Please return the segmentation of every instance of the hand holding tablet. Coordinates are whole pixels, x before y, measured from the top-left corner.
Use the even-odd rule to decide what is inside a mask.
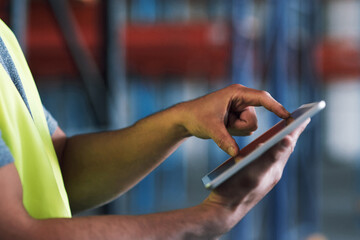
[[[291,114],[291,118],[284,120],[282,120],[266,132],[242,149],[238,155],[238,156],[230,158],[211,172],[204,176],[202,180],[206,188],[211,189],[215,188],[235,174],[237,172],[259,157],[277,143],[307,120],[325,108],[326,105],[324,101],[312,103],[303,105],[296,110]]]

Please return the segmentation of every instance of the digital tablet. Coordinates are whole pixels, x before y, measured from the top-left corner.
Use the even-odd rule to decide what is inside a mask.
[[[311,103],[302,105],[292,113],[290,119],[282,120],[256,139],[239,151],[239,156],[230,158],[202,178],[203,183],[207,189],[214,189],[232,176],[237,172],[259,157],[277,143],[281,141],[285,136],[289,134],[309,118],[310,118],[325,108],[326,104],[324,100],[319,102]]]

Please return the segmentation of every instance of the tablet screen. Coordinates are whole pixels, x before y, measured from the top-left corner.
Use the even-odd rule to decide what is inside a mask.
[[[207,188],[211,188],[215,187],[224,181],[236,172],[248,164],[278,142],[282,140],[283,138],[297,127],[308,118],[315,114],[319,111],[325,107],[325,102],[322,102],[304,105],[299,108],[292,113],[291,112],[291,117],[285,120],[282,120],[252,142],[246,146],[240,151],[238,156],[230,158],[204,177],[203,180],[204,183]],[[214,180],[219,180],[214,186]],[[258,145],[262,143],[266,143],[267,144]],[[256,155],[252,153],[257,152]],[[236,166],[236,169],[233,167]]]

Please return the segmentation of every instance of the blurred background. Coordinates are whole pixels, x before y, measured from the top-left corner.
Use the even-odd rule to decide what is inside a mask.
[[[234,83],[268,91],[290,111],[302,104],[323,99],[327,101],[327,109],[316,116],[300,139],[294,153],[289,161],[282,179],[272,192],[229,233],[221,239],[268,240],[323,239],[346,240],[360,239],[360,68],[360,0],[134,0],[0,0],[0,16],[11,28],[17,36],[29,63],[44,103],[68,135],[121,128],[132,124],[142,118],[179,102],[195,98]],[[190,138],[157,169],[134,188],[114,202],[84,214],[144,214],[192,206],[201,202],[208,194],[200,181],[203,176],[228,157],[212,141]],[[257,108],[259,128],[254,136],[237,139],[239,146],[244,146],[280,119],[261,108]]]

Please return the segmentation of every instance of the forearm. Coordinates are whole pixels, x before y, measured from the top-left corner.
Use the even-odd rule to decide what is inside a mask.
[[[63,152],[57,154],[63,156],[61,160],[61,166],[67,191],[69,195],[70,203],[73,210],[80,210],[95,206],[111,199],[130,188],[157,166],[188,136],[194,136],[205,139],[212,138],[219,147],[232,156],[236,156],[239,151],[237,144],[230,134],[242,136],[251,134],[257,128],[257,121],[255,111],[252,106],[263,106],[272,111],[281,117],[285,118],[291,115],[266,92],[247,88],[240,85],[231,85],[231,86],[197,99],[183,103],[164,111],[151,116],[126,129],[113,132],[78,136],[69,139]]]
[[[180,118],[179,108],[176,106],[146,118],[125,129],[115,131],[75,136],[68,139],[64,149],[61,164],[64,180],[73,211],[81,210],[98,205],[104,202],[112,199],[130,188],[139,181],[156,167],[177,148],[177,147],[188,135],[184,128],[179,124]]]
[[[204,205],[198,205],[198,206],[186,209],[162,213],[137,216],[105,216],[83,217],[67,219],[32,220],[28,226],[27,231],[22,230],[12,235],[8,234],[4,235],[9,237],[3,240],[33,239],[40,240],[56,239],[61,240],[79,239],[84,240],[96,240],[129,239],[129,240],[138,239],[215,239],[228,230],[224,225],[224,220],[217,209]]]

